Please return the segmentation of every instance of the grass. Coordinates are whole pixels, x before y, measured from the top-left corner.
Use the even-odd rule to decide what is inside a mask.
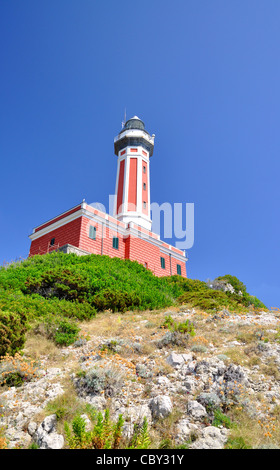
[[[93,411],[91,406],[81,401],[78,397],[74,388],[72,384],[68,384],[67,390],[64,393],[53,400],[47,403],[45,410],[44,410],[46,415],[55,414],[57,418],[58,422],[58,431],[63,432],[64,426],[65,421],[71,421],[78,414],[89,414]]]
[[[170,413],[170,415],[163,419],[157,420],[153,427],[151,431],[151,437],[153,448],[158,449],[170,449],[175,448],[175,442],[174,437],[176,434],[176,430],[177,424],[183,415],[183,410],[177,407]]]
[[[265,404],[263,408],[264,417],[261,419],[249,417],[246,410],[238,410],[234,411],[231,417],[235,425],[230,431],[230,434],[226,448],[243,449],[272,447],[273,446],[279,446],[280,426],[276,418],[268,412]]]

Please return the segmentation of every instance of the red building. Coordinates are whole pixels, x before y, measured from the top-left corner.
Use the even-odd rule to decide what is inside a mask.
[[[83,201],[73,208],[35,228],[30,236],[31,244],[29,256],[48,253],[54,250],[59,250],[67,253],[74,252],[80,255],[93,253],[126,259],[136,260],[152,271],[155,275],[160,276],[179,274],[186,277],[186,263],[187,259],[184,252],[162,241],[159,236],[151,231],[150,206],[150,176],[149,165],[154,146],[154,135],[150,136],[141,120],[136,116],[126,122],[122,130],[114,141],[115,153],[118,159],[115,199],[114,217],[100,211]]]

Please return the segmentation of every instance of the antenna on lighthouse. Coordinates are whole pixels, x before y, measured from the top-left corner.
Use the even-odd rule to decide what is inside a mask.
[[[122,128],[123,128],[126,122],[126,109],[125,107],[124,114],[124,121],[122,121]]]

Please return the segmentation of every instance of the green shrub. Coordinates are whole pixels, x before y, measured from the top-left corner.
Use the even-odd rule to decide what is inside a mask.
[[[11,372],[6,375],[5,376],[4,380],[1,380],[0,378],[0,385],[4,385],[5,384],[12,387],[13,386],[17,387],[22,385],[24,383],[24,379],[22,375],[18,372]]]
[[[194,324],[187,319],[185,322],[177,323],[170,315],[166,317],[164,322],[162,326],[169,329],[170,331],[175,332],[179,332],[184,334],[188,334],[191,336],[195,336]]]
[[[244,307],[242,303],[241,299],[237,299],[233,298],[225,292],[212,289],[207,290],[209,291],[201,292],[187,292],[182,295],[177,300],[182,303],[186,303],[203,310],[207,312],[211,312],[216,311],[220,309],[225,308],[238,311]]]
[[[185,292],[198,292],[210,290],[206,282],[194,279],[183,278],[183,277],[178,275],[174,275],[165,278],[168,283],[173,286],[174,292],[177,298]]]
[[[243,295],[244,294],[247,292],[246,286],[236,277],[228,274],[226,275],[217,277],[215,280],[224,281],[225,281],[230,284],[231,284],[234,289],[234,290],[237,295],[240,291]]]
[[[134,429],[132,437],[128,447],[128,449],[148,449],[151,443],[149,433],[148,426],[148,422],[146,417],[145,416],[142,424],[135,423],[134,425]]]
[[[100,310],[109,309],[123,311],[133,308],[141,310],[162,308],[172,305],[176,300],[178,290],[174,283],[170,283],[164,278],[158,278],[143,266],[135,261],[125,260],[98,255],[78,256],[74,254],[66,254],[58,252],[54,252],[46,255],[37,255],[16,265],[0,268],[0,284],[5,291],[20,293],[21,299],[19,303],[27,301],[23,298],[35,297],[47,300],[63,302],[66,307],[65,302],[75,303],[78,311],[83,311],[77,304],[83,305],[87,304]]]
[[[65,433],[68,444],[71,449],[115,449],[119,448],[122,433],[122,429],[124,422],[122,415],[120,414],[116,423],[113,423],[110,417],[109,409],[105,409],[104,418],[101,412],[98,413],[96,422],[93,431],[86,431],[84,419],[79,414],[72,420],[72,431],[69,425],[65,422]]]
[[[54,340],[57,345],[65,346],[69,346],[69,345],[74,343],[78,338],[78,334],[80,330],[79,328],[76,324],[67,322],[68,321],[61,321],[58,325],[58,326],[54,334]]]
[[[75,320],[83,321],[93,318],[97,311],[109,310],[123,312],[130,310],[156,310],[180,303],[185,303],[208,312],[214,312],[225,307],[231,310],[239,311],[252,305],[257,308],[265,308],[264,304],[255,297],[248,294],[243,283],[233,276],[228,275],[217,278],[232,284],[235,290],[235,294],[211,289],[204,281],[188,279],[178,276],[157,277],[149,270],[135,261],[98,255],[79,256],[57,252],[44,255],[37,255],[22,261],[0,268],[0,319],[0,354],[12,353],[21,349],[24,344],[24,334],[29,322],[41,321],[46,324],[50,319],[57,327],[57,322]],[[55,340],[60,344],[67,344],[75,334],[60,326]],[[189,322],[172,324],[173,331],[184,334],[195,334]],[[241,291],[243,295],[237,295]]]
[[[216,278],[215,280],[222,281],[226,281],[226,282],[231,284],[234,289],[234,293],[232,297],[233,298],[238,301],[238,297],[235,296],[239,296],[239,302],[241,302],[244,306],[248,307],[251,305],[255,307],[256,308],[262,308],[266,309],[266,307],[257,297],[250,295],[247,291],[245,284],[240,281],[237,277],[227,274],[228,275],[221,276]]]
[[[33,277],[28,277],[25,283],[25,291],[30,294],[35,293],[47,298],[55,297],[61,300],[62,299],[70,301],[75,301],[82,302],[86,301],[91,302],[91,288],[89,280],[85,274],[86,273],[80,273],[73,269],[61,267],[56,267]]]
[[[140,296],[132,292],[129,293],[125,292],[115,291],[111,289],[106,289],[94,297],[94,304],[98,311],[103,311],[109,309],[114,312],[118,311],[120,312],[124,312],[131,309],[138,309],[141,305],[141,301]]]
[[[150,440],[148,428],[148,423],[146,417],[144,419],[142,424],[135,424],[133,434],[128,445],[125,445],[125,441],[122,436],[124,421],[123,416],[120,414],[117,421],[115,423],[111,420],[109,410],[105,409],[104,416],[101,411],[93,419],[93,430],[87,432],[86,429],[85,420],[78,414],[72,421],[71,426],[66,422],[64,427],[68,446],[72,449],[118,449],[122,448],[129,449],[147,449],[150,445]]]
[[[267,308],[257,297],[250,295],[247,293],[243,295],[243,301],[244,305],[248,306],[248,307],[252,305],[254,307],[258,309],[267,309]]]
[[[21,350],[24,345],[25,341],[25,334],[27,330],[27,319],[25,315],[7,311],[0,310],[0,356],[4,356],[7,354],[14,355],[17,351]]]
[[[45,298],[37,294],[28,295],[24,295],[21,291],[17,290],[13,291],[0,289],[0,310],[15,312],[26,317],[30,320],[41,318],[50,315],[54,318],[56,316],[77,319],[82,321],[84,320],[88,320],[96,316],[96,309],[87,302],[81,303],[77,301],[68,301],[63,299],[59,300],[58,298]]]
[[[214,418],[212,424],[212,425],[217,427],[222,426],[227,428],[228,429],[229,429],[233,427],[233,424],[228,416],[223,413],[222,412],[220,409],[216,409],[214,412]]]
[[[61,318],[50,315],[48,315],[36,324],[33,328],[33,333],[44,336],[48,339],[52,340],[56,345],[67,346],[75,343],[78,339],[78,334],[80,330],[77,324],[73,321],[65,320],[63,317]]]

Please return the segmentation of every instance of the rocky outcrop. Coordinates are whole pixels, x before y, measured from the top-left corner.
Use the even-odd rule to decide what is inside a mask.
[[[43,421],[38,427],[32,435],[34,442],[42,449],[62,449],[64,446],[64,439],[63,435],[56,433],[56,421],[57,419],[55,414],[47,416]],[[34,430],[34,425],[31,430],[29,426],[29,432]]]
[[[119,338],[92,336],[90,341],[59,350],[63,358],[63,367],[49,367],[47,358],[42,358],[41,366],[33,380],[18,387],[13,387],[0,392],[0,403],[2,411],[0,418],[0,428],[4,429],[9,448],[28,448],[32,445],[42,449],[62,449],[67,446],[55,413],[48,411],[47,404],[65,393],[65,384],[67,380],[74,386],[78,399],[103,412],[110,402],[111,415],[115,420],[121,413],[125,420],[123,431],[125,437],[130,438],[135,424],[142,424],[145,416],[150,426],[157,426],[166,419],[176,416],[172,438],[176,445],[187,445],[191,449],[223,449],[231,433],[224,423],[213,425],[216,410],[227,409],[230,403],[246,408],[249,417],[262,420],[264,416],[263,408],[258,406],[258,394],[267,407],[280,407],[279,379],[277,372],[280,367],[280,346],[278,342],[264,341],[265,334],[256,335],[253,351],[259,362],[251,366],[233,363],[227,355],[227,348],[240,348],[244,346],[241,340],[237,341],[232,338],[227,343],[227,335],[237,320],[243,325],[247,325],[251,318],[252,313],[245,315],[229,314],[215,320],[211,317],[205,318],[205,323],[211,324],[211,328],[215,328],[215,322],[222,322],[219,347],[207,343],[207,352],[196,352],[181,344],[165,344],[151,334],[151,352],[144,353],[148,346],[138,333],[132,338]],[[265,324],[273,336],[278,334],[279,318],[269,312],[265,323],[265,313],[256,318],[263,329]],[[195,311],[185,311],[179,310],[176,316],[195,319]],[[261,364],[265,367],[272,361],[275,367],[268,376],[262,373]],[[139,325],[134,328],[151,328],[139,315]],[[91,422],[85,413],[86,428],[90,430]],[[73,373],[78,363],[80,368],[80,374]],[[107,349],[107,356],[100,353],[102,349]],[[104,394],[105,378],[108,395]],[[165,337],[165,331],[161,337]]]
[[[203,429],[201,437],[194,442],[191,446],[192,449],[223,449],[230,431],[224,428],[219,428],[212,426],[210,426]]]

